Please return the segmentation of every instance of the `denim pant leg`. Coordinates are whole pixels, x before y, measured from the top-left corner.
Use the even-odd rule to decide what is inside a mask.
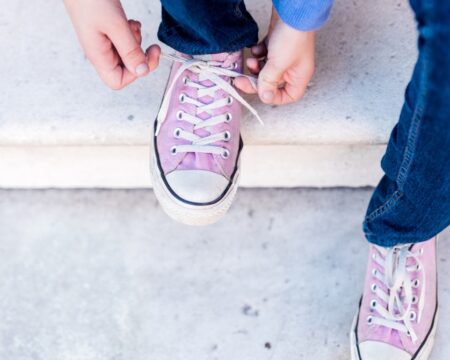
[[[178,51],[192,55],[211,54],[225,52],[233,52],[254,44],[258,41],[258,26],[246,8],[243,0],[161,0],[162,8],[162,21],[159,28],[158,39]]]
[[[405,101],[398,124],[393,129],[386,153],[382,160],[382,167],[385,173],[370,201],[363,227],[367,238],[370,242],[383,246],[393,246],[399,244],[424,241],[434,236],[450,224],[450,0],[411,0],[411,4],[415,12],[419,31],[419,57],[411,80],[406,90]]]

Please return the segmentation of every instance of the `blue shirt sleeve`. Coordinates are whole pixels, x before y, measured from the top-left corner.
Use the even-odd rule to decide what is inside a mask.
[[[328,18],[333,4],[333,0],[273,0],[273,4],[277,11],[280,17],[285,23],[294,28],[301,31],[312,31],[317,30],[324,25]]]

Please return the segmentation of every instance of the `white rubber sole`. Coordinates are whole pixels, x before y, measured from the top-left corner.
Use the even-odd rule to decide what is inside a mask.
[[[425,342],[420,350],[414,358],[410,358],[413,360],[428,360],[432,351],[434,344],[437,325],[438,312],[437,310],[434,321],[433,326]],[[353,320],[352,327],[350,334],[351,359],[352,360],[373,360],[371,359],[364,359],[360,358],[358,351],[357,345],[356,334],[356,328],[359,311],[356,315]],[[397,360],[395,359],[382,359],[385,360]]]
[[[163,210],[173,219],[186,225],[201,226],[212,224],[220,220],[228,211],[232,204],[237,191],[240,174],[240,160],[238,160],[238,168],[233,178],[233,182],[224,197],[219,201],[211,205],[199,206],[187,204],[179,200],[171,194],[164,183],[161,173],[159,169],[152,144],[151,153],[151,174],[154,192]]]

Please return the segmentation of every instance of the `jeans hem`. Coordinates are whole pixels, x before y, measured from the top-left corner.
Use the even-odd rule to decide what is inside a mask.
[[[209,46],[209,47],[194,45],[196,46],[190,45],[185,41],[181,41],[177,36],[166,36],[162,33],[158,34],[158,39],[168,46],[180,52],[184,53],[188,55],[201,55],[214,54],[226,52],[235,52],[243,49],[244,48],[252,46],[257,43],[257,39],[253,31],[252,31],[238,37],[231,41],[229,46],[225,47],[217,46]]]
[[[403,238],[388,238],[384,237],[381,239],[377,238],[374,234],[370,233],[370,234],[366,233],[365,236],[368,242],[374,245],[385,247],[393,247],[399,245],[418,243],[424,242],[429,240],[438,235],[440,231],[436,233],[431,233],[426,236],[419,238],[414,238],[414,239],[402,237]]]

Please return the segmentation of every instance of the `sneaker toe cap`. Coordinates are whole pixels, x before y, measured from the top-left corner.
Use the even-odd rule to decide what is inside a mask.
[[[361,360],[377,360],[381,359],[390,360],[411,360],[411,355],[405,351],[400,349],[396,347],[385,343],[374,341],[365,341],[359,344],[359,348],[361,357]]]
[[[228,186],[230,181],[225,177],[219,174],[213,172],[201,170],[176,170],[166,175],[166,179],[171,189],[177,196],[186,201],[198,203],[208,203],[216,201],[221,196]]]

